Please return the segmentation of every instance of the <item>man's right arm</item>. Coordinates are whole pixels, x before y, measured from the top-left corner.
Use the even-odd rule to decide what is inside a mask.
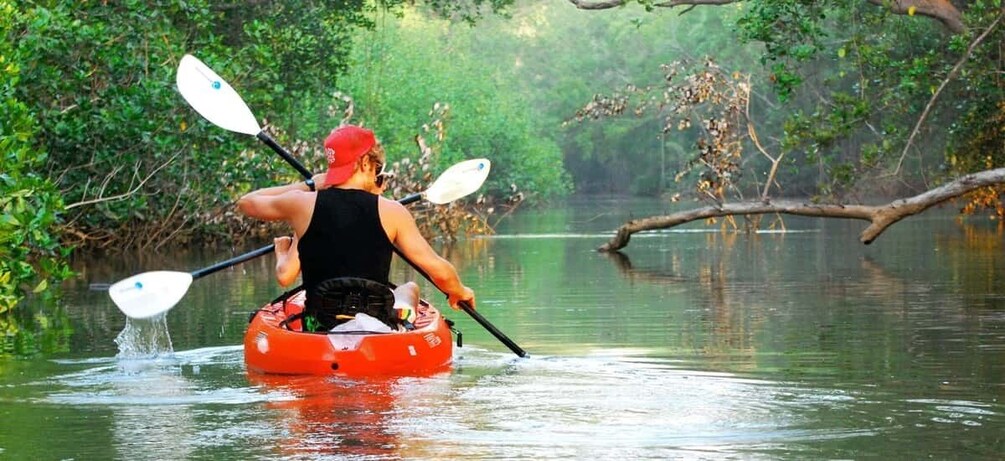
[[[269,221],[288,220],[288,204],[292,199],[291,194],[298,189],[296,184],[292,185],[273,187],[256,190],[242,196],[237,202],[238,209],[244,214],[250,217]]]
[[[403,205],[392,201],[382,201],[386,206],[387,215],[392,220],[394,231],[394,238],[392,243],[403,253],[406,258],[427,274],[435,285],[443,292],[447,294],[449,302],[453,308],[457,309],[459,301],[466,301],[474,308],[474,292],[469,288],[463,285],[455,268],[451,263],[436,253],[419,231],[411,214]]]

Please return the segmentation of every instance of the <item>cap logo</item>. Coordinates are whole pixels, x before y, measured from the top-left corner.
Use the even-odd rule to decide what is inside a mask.
[[[333,164],[335,161],[335,152],[333,148],[327,147],[326,146],[325,151],[326,156],[329,164]]]

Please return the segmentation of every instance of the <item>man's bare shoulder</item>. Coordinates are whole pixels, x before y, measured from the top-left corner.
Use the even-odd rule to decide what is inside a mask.
[[[396,213],[404,212],[408,213],[407,208],[399,202],[379,195],[379,205],[382,210],[392,211]]]
[[[395,223],[399,223],[403,220],[411,220],[412,216],[409,210],[403,205],[397,201],[380,196],[379,199],[379,206],[382,216],[392,219]]]

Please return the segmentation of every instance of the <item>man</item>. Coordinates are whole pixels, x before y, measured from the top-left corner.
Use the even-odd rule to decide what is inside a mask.
[[[356,126],[346,125],[333,130],[324,143],[329,170],[305,182],[256,190],[238,200],[238,210],[251,217],[266,220],[287,222],[293,228],[297,254],[307,296],[307,315],[316,307],[318,285],[329,279],[345,277],[365,278],[387,285],[392,253],[395,247],[410,261],[428,275],[434,284],[447,295],[449,304],[456,310],[462,300],[474,307],[474,292],[462,283],[453,265],[438,255],[420,233],[410,212],[400,203],[378,196],[383,187],[385,155],[382,147],[370,130]],[[296,278],[296,270],[286,269],[279,275],[281,284]],[[296,257],[289,257],[286,265],[292,264]]]

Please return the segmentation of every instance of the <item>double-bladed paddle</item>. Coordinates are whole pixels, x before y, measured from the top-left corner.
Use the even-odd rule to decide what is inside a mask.
[[[109,293],[114,303],[123,313],[132,318],[147,318],[166,312],[176,305],[187,292],[192,281],[274,251],[275,245],[271,244],[228,260],[191,272],[161,271],[146,272],[132,276],[115,283],[109,287]],[[446,204],[468,195],[481,187],[490,171],[490,162],[485,159],[472,159],[455,164],[442,173],[426,191],[409,195],[398,201],[403,204],[409,204],[424,198],[433,204]]]

